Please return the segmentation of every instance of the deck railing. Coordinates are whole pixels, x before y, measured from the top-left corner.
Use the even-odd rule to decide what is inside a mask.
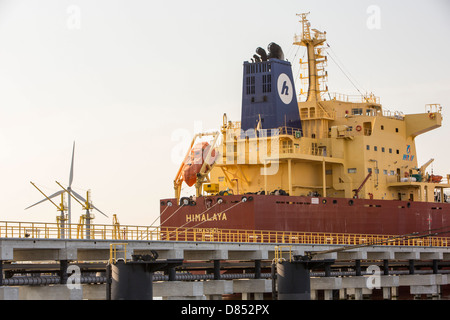
[[[92,224],[86,233],[86,225],[72,224],[70,229],[68,226],[63,229],[56,223],[28,222],[7,222],[0,222],[0,238],[58,239],[118,240],[123,241],[139,240],[144,241],[181,241],[214,242],[255,243],[294,244],[346,245],[374,244],[378,245],[447,247],[450,243],[450,238],[444,237],[418,237],[410,238],[393,235],[381,235],[334,233],[324,233],[277,231],[247,230],[233,229],[199,228],[151,227],[147,226],[111,225]]]

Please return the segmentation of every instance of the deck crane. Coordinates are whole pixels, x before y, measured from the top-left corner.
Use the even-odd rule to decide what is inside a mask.
[[[64,195],[65,191],[58,191],[49,196],[48,196],[41,190],[32,182],[30,180],[30,182],[40,193],[44,195],[45,199],[42,200],[24,209],[26,210],[36,205],[48,200],[49,201],[57,208],[61,215],[57,216],[58,228],[58,237],[60,238],[64,238],[65,236],[65,222],[67,219],[65,214],[65,210],[66,212],[68,208],[65,204],[64,201]],[[58,205],[54,202],[51,199],[60,195],[61,197],[61,203]]]
[[[420,181],[425,179],[426,177],[426,176],[425,172],[427,168],[434,160],[434,158],[432,158],[429,160],[419,168],[415,168],[418,172],[418,177],[420,180]]]
[[[422,174],[424,174],[426,169],[434,160],[434,158],[432,158],[429,160],[418,169],[418,171]]]
[[[356,189],[353,190],[354,194],[354,198],[356,199],[360,196],[358,195],[362,188],[365,184],[372,174],[372,171],[370,171],[362,183],[359,187],[360,188]]]

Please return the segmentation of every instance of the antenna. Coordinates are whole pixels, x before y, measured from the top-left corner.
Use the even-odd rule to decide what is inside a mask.
[[[307,16],[311,13],[309,12],[305,13],[295,14],[298,16],[302,18],[300,19],[302,20],[298,21],[302,23],[302,37],[309,40],[311,39],[310,34],[310,24],[308,20],[307,21]]]

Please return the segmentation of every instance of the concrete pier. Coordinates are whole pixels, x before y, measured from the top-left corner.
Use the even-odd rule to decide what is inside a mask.
[[[51,285],[47,286],[32,286],[18,287],[19,291],[18,299],[21,300],[83,300],[83,292],[81,288],[77,289],[74,288],[72,289],[65,285]]]
[[[223,295],[233,294],[234,293],[233,286],[233,281],[231,280],[210,280],[208,281],[203,281],[203,290],[207,300],[222,300]]]
[[[202,282],[192,281],[193,282],[175,281],[166,281],[164,282],[154,282],[153,287],[153,293],[154,297],[161,297],[167,300],[206,300],[206,296],[204,294],[204,287]]]
[[[241,293],[242,297],[242,300],[263,300],[264,293],[272,292],[272,281],[267,279],[241,279],[237,280],[233,280],[233,291],[236,293]]]
[[[264,300],[264,295],[272,292],[272,283],[270,279],[240,279],[234,280],[181,281],[170,281],[154,282],[153,289],[155,299],[172,300],[221,300],[224,296],[237,293],[241,294],[242,300]],[[63,285],[35,286],[0,287],[0,300],[105,300],[106,284],[83,284],[80,289],[72,290]],[[381,276],[381,286],[375,289],[382,290],[382,298],[387,300],[396,299],[398,295],[399,286],[410,288],[410,299],[419,298],[424,296],[429,299],[440,299],[441,286],[450,285],[446,275],[414,275],[414,277],[406,276]],[[367,280],[367,276],[356,276],[352,277],[333,277],[311,278],[311,300],[318,300],[320,295],[325,300],[339,299],[344,300],[355,300],[370,299],[374,289],[367,288],[365,284]]]
[[[382,290],[383,299],[396,299],[400,287],[409,287],[409,293],[412,298],[425,296],[431,299],[440,299],[443,286],[449,285],[450,277],[439,270],[439,262],[450,262],[450,248],[443,247],[371,246],[340,252],[335,252],[318,256],[317,259],[333,259],[337,261],[353,261],[355,274],[350,275],[311,277],[311,299],[353,299],[358,300],[370,297],[374,290]],[[272,279],[261,278],[261,262],[269,263],[274,259],[277,245],[256,243],[224,243],[161,241],[136,241],[125,241],[126,245],[125,259],[130,259],[132,255],[157,252],[160,259],[182,259],[186,261],[204,261],[214,265],[214,277],[200,281],[154,281],[154,296],[169,300],[174,299],[210,300],[221,299],[225,296],[233,294],[244,299],[264,299],[264,295],[272,293]],[[0,239],[0,265],[53,261],[60,266],[61,273],[76,262],[89,262],[108,261],[110,254],[110,245],[125,242],[108,240],[22,239]],[[106,298],[105,284],[83,284],[79,289],[69,289],[63,276],[60,284],[33,286],[29,285],[13,286],[0,286],[0,299],[8,300],[25,299],[67,299],[85,299],[100,300]],[[220,267],[227,261],[247,261],[254,265],[256,278],[227,280],[220,277]],[[278,244],[289,247],[293,255],[302,255],[306,252],[315,252],[338,248],[338,245],[322,245]],[[399,260],[406,264],[402,274],[394,274],[391,268]],[[367,275],[368,265],[373,260],[382,261],[375,273]],[[427,275],[420,271],[420,264],[425,262],[429,264]],[[5,279],[5,272],[2,267],[2,279]]]
[[[18,300],[19,298],[19,288],[17,287],[8,287],[2,286],[4,287],[0,287],[0,300]]]

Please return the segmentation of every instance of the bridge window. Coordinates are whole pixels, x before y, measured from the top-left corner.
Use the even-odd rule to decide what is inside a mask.
[[[361,108],[353,108],[352,111],[352,115],[362,115],[363,113],[363,109]]]

